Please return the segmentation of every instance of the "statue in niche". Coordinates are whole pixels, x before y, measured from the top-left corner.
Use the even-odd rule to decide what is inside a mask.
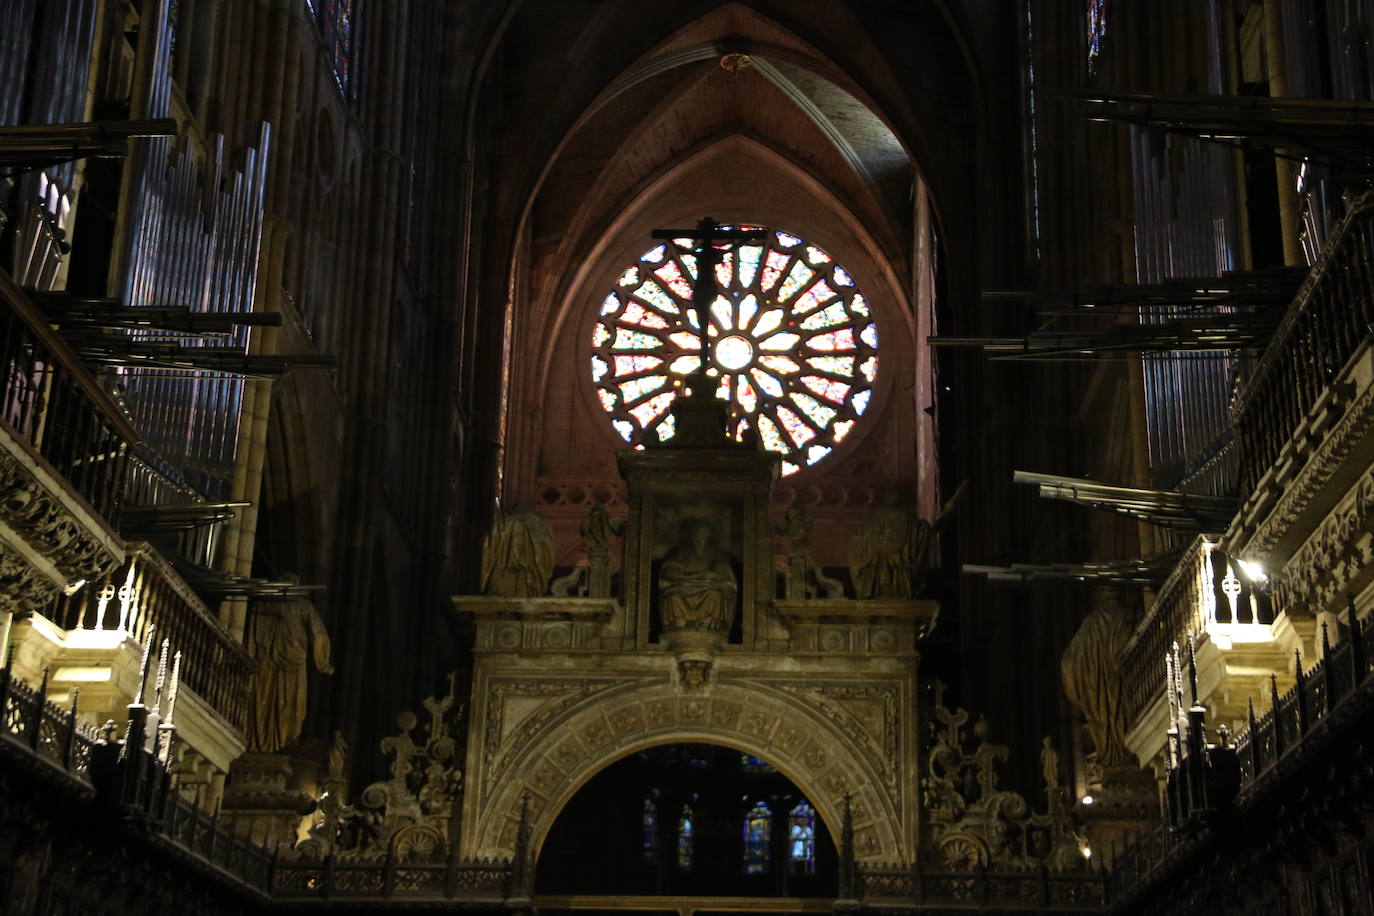
[[[1135,767],[1137,762],[1125,743],[1126,724],[1122,713],[1123,687],[1118,655],[1131,636],[1132,628],[1125,609],[1114,596],[1098,603],[1084,619],[1061,657],[1061,676],[1067,698],[1082,711],[1096,752],[1096,764],[1105,770],[1123,767]]]
[[[552,574],[554,559],[553,533],[546,520],[530,508],[517,507],[510,512],[499,515],[484,541],[482,563],[482,589],[484,594],[505,597],[539,597],[545,594]]]
[[[299,737],[307,709],[307,667],[312,658],[316,669],[323,674],[333,674],[330,638],[315,606],[308,598],[259,598],[253,605],[249,651],[259,664],[252,681],[253,712],[248,721],[247,742],[250,752],[273,753]],[[299,576],[288,574],[282,578],[293,586],[299,583]]]
[[[850,570],[857,599],[886,598],[910,599],[920,590],[927,568],[931,538],[941,529],[962,495],[964,488],[962,484],[945,505],[934,523],[919,518],[901,505],[899,492],[891,489],[884,494],[883,504],[872,512],[850,537],[848,548]]]
[[[713,532],[710,524],[703,520],[694,520],[685,525],[682,543],[669,552],[661,565],[658,578],[660,605],[665,626],[670,630],[686,629],[725,633],[730,629],[735,609],[737,584],[729,556],[712,543]]]

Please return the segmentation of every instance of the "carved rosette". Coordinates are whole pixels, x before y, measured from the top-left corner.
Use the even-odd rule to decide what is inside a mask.
[[[32,457],[25,446],[0,430],[0,611],[28,612],[52,602],[61,591],[82,580],[97,578],[123,560],[123,546],[116,535],[78,498],[68,491],[63,482]]]

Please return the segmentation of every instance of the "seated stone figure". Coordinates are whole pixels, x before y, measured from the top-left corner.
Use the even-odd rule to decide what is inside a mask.
[[[700,630],[723,633],[729,630],[733,619],[736,601],[737,583],[727,554],[712,544],[712,529],[708,522],[697,521],[687,527],[683,543],[668,553],[661,565],[658,578],[660,606],[665,627],[669,630]]]

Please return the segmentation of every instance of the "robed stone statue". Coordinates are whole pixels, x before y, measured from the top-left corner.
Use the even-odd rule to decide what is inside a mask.
[[[900,497],[896,489],[884,493],[883,501],[851,535],[848,546],[849,565],[857,599],[887,598],[910,599],[920,590],[927,569],[930,542],[953,510],[963,491],[963,484],[943,507],[940,517],[933,523],[920,518],[900,504]]]
[[[737,584],[729,556],[712,543],[713,532],[709,523],[698,520],[686,526],[682,543],[668,553],[661,564],[658,578],[660,607],[666,630],[698,630],[721,633],[727,633],[732,625],[736,602]]]
[[[1111,598],[1103,601],[1085,618],[1064,652],[1061,661],[1061,676],[1067,698],[1083,713],[1089,735],[1095,747],[1097,763],[1105,769],[1136,766],[1137,762],[1125,742],[1126,723],[1123,711],[1124,686],[1118,655],[1132,635],[1132,627],[1124,608],[1118,600]]]
[[[497,517],[483,544],[482,571],[482,590],[486,595],[525,598],[542,596],[546,593],[553,570],[554,558],[553,533],[546,520],[532,509],[519,507]]]
[[[261,753],[274,753],[300,736],[307,709],[308,665],[312,659],[317,670],[324,674],[332,674],[330,637],[313,602],[303,597],[286,598],[259,598],[253,606],[249,651],[259,664],[252,681],[252,714],[249,718],[246,738],[249,751]],[[282,578],[293,585],[299,582],[298,576],[290,574]]]

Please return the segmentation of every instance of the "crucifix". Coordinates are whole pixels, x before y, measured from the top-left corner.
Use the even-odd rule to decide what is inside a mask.
[[[715,268],[722,260],[724,251],[714,246],[724,241],[759,241],[766,236],[766,230],[725,228],[710,217],[700,219],[695,229],[657,229],[652,231],[651,238],[673,240],[685,237],[695,242],[694,250],[697,262],[697,277],[693,287],[692,304],[696,312],[700,347],[700,365],[694,376],[700,376],[700,390],[704,396],[709,389],[706,374],[710,359],[710,342],[708,332],[708,314],[718,294]],[[695,394],[697,385],[692,385]]]

